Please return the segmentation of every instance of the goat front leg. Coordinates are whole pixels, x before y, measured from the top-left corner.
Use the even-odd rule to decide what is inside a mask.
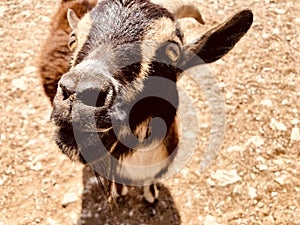
[[[111,194],[114,198],[116,198],[120,196],[123,196],[127,195],[128,191],[128,187],[126,185],[117,183],[113,183],[112,185]]]
[[[156,184],[153,184],[145,186],[143,188],[143,196],[145,200],[149,203],[153,204],[158,198],[159,190],[158,192],[157,186]]]

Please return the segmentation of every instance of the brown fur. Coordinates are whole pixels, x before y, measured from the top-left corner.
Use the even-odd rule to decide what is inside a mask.
[[[71,30],[68,23],[67,16],[67,10],[70,8],[76,12],[77,16],[81,18],[84,14],[92,9],[96,5],[97,1],[93,0],[86,1],[86,0],[81,1],[77,1],[63,0],[58,11],[54,16],[52,20],[50,34],[45,43],[42,49],[39,64],[39,71],[41,76],[44,89],[46,94],[49,98],[52,103],[57,90],[57,84],[63,74],[69,70],[70,64],[71,51],[69,49],[67,44]]]

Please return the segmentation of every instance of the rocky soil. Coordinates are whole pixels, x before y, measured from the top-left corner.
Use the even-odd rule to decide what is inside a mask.
[[[51,106],[43,92],[36,66],[40,50],[49,32],[49,27],[52,17],[59,5],[59,0],[5,0],[0,2],[0,68],[1,106],[0,119],[1,128],[0,145],[0,225],[43,224],[47,225],[66,224],[84,224],[89,225],[102,224],[182,224],[187,225],[198,224],[300,224],[300,43],[300,0],[255,0],[251,1],[223,0],[209,0],[198,3],[206,24],[201,26],[191,19],[183,22],[190,36],[210,28],[241,9],[252,8],[254,15],[254,24],[249,32],[226,57],[208,66],[220,85],[226,104],[226,131],[224,141],[217,157],[206,171],[200,172],[199,165],[208,144],[211,125],[210,110],[205,96],[190,77],[186,76],[180,81],[180,85],[190,96],[198,113],[200,135],[198,139],[199,143],[191,159],[180,172],[160,184],[160,201],[153,207],[142,201],[141,189],[137,187],[131,189],[128,196],[118,199],[117,206],[110,206],[100,192],[89,168],[69,161],[60,153],[53,139],[53,126],[49,121]],[[187,149],[180,150],[183,154]]]

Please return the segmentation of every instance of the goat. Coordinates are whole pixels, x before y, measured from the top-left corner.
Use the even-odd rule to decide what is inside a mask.
[[[225,22],[199,36],[191,43],[183,43],[183,33],[178,22],[179,18],[192,17],[203,24],[202,16],[194,5],[188,5],[172,0],[103,0],[98,2],[92,1],[64,1],[52,24],[52,31],[42,52],[40,70],[46,92],[53,104],[52,119],[57,128],[55,132],[56,142],[63,153],[73,160],[92,165],[96,175],[110,197],[128,192],[124,184],[134,185],[139,184],[144,186],[144,199],[151,203],[157,199],[158,193],[155,183],[166,171],[174,158],[179,139],[177,128],[176,116],[179,98],[176,83],[183,70],[202,64],[214,62],[227,54],[249,29],[254,18],[251,10],[244,10],[239,12]],[[164,122],[164,126],[157,122],[155,118],[161,118]],[[70,56],[70,69],[68,62]]]

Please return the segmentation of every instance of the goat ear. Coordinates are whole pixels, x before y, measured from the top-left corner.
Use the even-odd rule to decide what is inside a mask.
[[[214,62],[222,57],[230,51],[234,46],[244,35],[249,29],[253,21],[253,13],[249,10],[245,10],[236,14],[231,18],[222,24],[212,29],[200,38],[196,39],[193,43],[185,45],[184,49],[187,53],[183,67],[188,68],[201,64]],[[190,56],[196,54],[200,59],[196,57]]]
[[[68,23],[69,21],[69,25],[73,31],[74,30],[77,28],[78,23],[80,19],[78,18],[76,14],[72,9],[68,9],[67,15]]]

